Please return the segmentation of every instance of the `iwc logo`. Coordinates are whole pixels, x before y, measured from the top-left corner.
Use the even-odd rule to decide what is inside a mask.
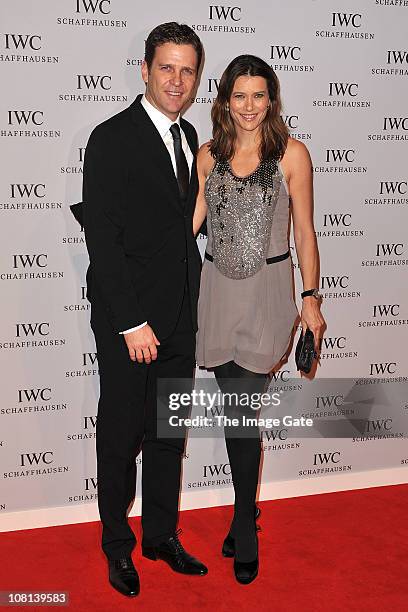
[[[398,431],[393,431],[393,418],[387,416],[373,419],[366,419],[365,422],[364,432],[362,436],[352,438],[352,442],[366,442],[385,439],[396,438],[404,438],[404,432]]]
[[[87,290],[86,286],[81,286],[77,289],[79,294],[75,303],[68,304],[64,304],[63,308],[64,312],[69,312],[73,313],[82,312],[88,312],[90,309],[90,304],[88,301],[86,296]]]
[[[9,32],[2,35],[2,47],[4,52],[0,53],[0,62],[11,63],[29,64],[31,66],[47,63],[55,64],[59,63],[59,56],[50,56],[42,54],[44,43],[42,34],[34,33]]]
[[[352,289],[352,281],[350,275],[331,275],[329,276],[322,276],[320,285],[322,294],[324,299],[357,299],[361,297],[361,291]]]
[[[17,390],[16,395],[16,404],[10,407],[0,409],[0,414],[9,416],[34,414],[36,415],[40,414],[47,415],[51,413],[56,414],[63,414],[68,408],[68,404],[54,399],[54,389],[50,386],[46,387],[22,388]]]
[[[288,436],[288,429],[286,428],[275,429],[269,428],[271,429],[261,429],[260,431],[262,448],[264,452],[274,452],[283,450],[288,451],[295,449],[301,448],[301,442],[297,441],[291,441],[287,440]]]
[[[97,367],[97,352],[87,352],[82,354],[79,362],[79,366],[77,370],[71,370],[65,372],[65,377],[68,378],[95,376],[99,374],[99,370]]]
[[[382,123],[382,131],[380,132],[368,134],[367,139],[370,141],[408,141],[408,117],[397,117],[384,117]]]
[[[370,268],[404,266],[408,264],[408,260],[404,257],[405,251],[405,245],[401,242],[389,242],[385,243],[377,243],[375,246],[374,259],[361,260],[361,266],[365,268],[369,267]]]
[[[388,49],[385,54],[383,65],[374,67],[371,68],[371,74],[376,76],[385,77],[389,76],[396,77],[403,77],[408,76],[408,51],[399,49]]]
[[[247,34],[251,35],[256,33],[256,29],[254,25],[249,25],[246,21],[244,11],[241,6],[219,5],[209,5],[207,9],[207,18],[205,22],[201,23],[190,24],[191,28],[198,33],[206,32],[207,33],[230,34]]]
[[[50,322],[40,321],[41,322],[19,322],[14,324],[14,336],[13,340],[8,340],[0,342],[0,350],[19,350],[36,349],[61,347],[66,345],[66,338],[61,338],[53,337],[52,332],[52,327]]]
[[[394,177],[391,179],[384,179],[379,181],[378,186],[378,190],[376,194],[364,199],[364,204],[378,206],[404,205],[408,204],[408,180]]]
[[[269,46],[269,56],[273,70],[279,72],[314,72],[316,66],[309,64],[302,63],[302,58],[303,54],[302,49],[298,44],[274,44]]]
[[[363,98],[360,96],[359,83],[355,82],[341,81],[331,81],[327,84],[325,96],[314,100],[313,101],[313,106],[322,109],[326,109],[329,111],[338,109],[345,110],[366,109],[371,108],[371,101]]]
[[[34,110],[20,110],[14,109],[7,111],[7,122],[3,122],[3,129],[0,129],[0,137],[6,137],[41,138],[57,138],[61,137],[61,130],[57,129],[49,129],[44,111],[38,109]]]
[[[286,114],[281,116],[283,121],[288,128],[291,137],[301,141],[308,140],[312,140],[312,133],[309,131],[304,131],[300,118],[299,114],[292,114],[290,115]]]
[[[73,160],[71,165],[65,166],[60,166],[60,174],[67,174],[71,175],[78,174],[83,175],[83,164],[85,151],[85,147],[77,147],[74,151],[75,156]]]
[[[298,470],[298,475],[307,477],[314,476],[318,476],[342,472],[347,472],[352,471],[352,464],[344,464],[342,461],[342,453],[337,450],[332,451],[317,452],[313,455],[310,467]]]
[[[400,303],[393,303],[391,304],[375,304],[370,307],[370,318],[365,320],[358,321],[357,325],[364,328],[391,327],[403,325],[408,325],[408,320],[407,315],[400,311],[404,309],[404,305],[402,309]]]
[[[329,148],[324,151],[324,165],[318,166],[319,165],[314,166],[314,173],[327,173],[344,174],[346,175],[358,173],[367,173],[367,166],[359,165],[356,161],[358,158],[358,154],[356,148]]]
[[[67,473],[69,470],[69,466],[65,465],[59,465],[55,464],[55,451],[47,449],[45,450],[39,450],[22,453],[19,456],[14,469],[3,473],[3,479],[30,478],[35,478],[39,476],[46,476]]]
[[[60,102],[121,102],[127,102],[129,96],[125,95],[120,95],[116,93],[112,93],[112,76],[108,74],[77,74],[72,79],[72,84],[75,84],[76,91],[61,93],[57,96]]]
[[[70,16],[63,16],[57,17],[57,24],[62,26],[77,27],[110,28],[127,28],[127,20],[115,18],[112,9],[118,4],[117,0],[70,0],[71,10]]]
[[[320,38],[331,38],[347,40],[359,39],[368,40],[373,40],[375,37],[374,33],[364,31],[364,16],[360,13],[332,12],[329,16],[328,22],[326,26],[323,26],[324,29],[317,29],[315,32],[315,37]]]
[[[94,502],[98,499],[97,488],[98,484],[97,481],[97,477],[91,477],[89,476],[82,479],[81,483],[78,487],[78,492],[70,494],[67,498],[67,502],[71,503],[86,502],[84,503]]]
[[[53,211],[62,209],[62,203],[48,200],[47,186],[45,183],[26,182],[22,183],[13,183],[9,184],[8,189],[9,201],[0,201],[0,212],[30,212]]]
[[[358,351],[350,350],[346,336],[323,336],[321,344],[321,351],[319,356],[319,360],[324,361],[331,361],[339,359],[354,359],[358,358]]]
[[[68,441],[96,440],[96,423],[97,419],[96,415],[86,415],[81,417],[82,419],[81,430],[71,433],[67,433],[66,437]]]
[[[60,279],[64,278],[64,271],[50,269],[49,264],[49,255],[46,253],[18,253],[9,256],[9,265],[5,271],[0,271],[0,280],[25,280]]]
[[[316,230],[316,236],[319,238],[341,238],[360,237],[364,236],[364,229],[357,229],[353,227],[353,222],[352,213],[338,212],[331,212],[329,213],[324,213],[322,217],[321,216],[322,222],[320,228]]]

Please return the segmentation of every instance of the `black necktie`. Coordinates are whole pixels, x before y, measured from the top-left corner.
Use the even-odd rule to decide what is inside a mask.
[[[181,135],[179,124],[175,123],[171,125],[170,130],[173,140],[177,171],[177,179],[179,188],[180,196],[183,201],[187,199],[189,184],[189,170],[186,158],[182,148]]]

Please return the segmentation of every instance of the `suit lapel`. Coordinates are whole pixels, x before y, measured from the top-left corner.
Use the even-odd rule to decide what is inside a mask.
[[[131,107],[132,118],[138,127],[138,134],[141,140],[140,146],[145,149],[149,157],[162,175],[168,186],[179,209],[181,205],[178,185],[169,153],[158,131],[148,115],[140,103],[141,95],[139,95]]]
[[[174,171],[170,155],[158,131],[143,107],[140,103],[142,96],[140,93],[130,108],[133,121],[137,124],[138,130],[138,134],[141,140],[141,146],[145,148],[148,153],[150,158],[162,175],[168,186],[173,197],[173,200],[179,211],[184,209],[180,197],[178,183]],[[192,189],[195,182],[197,143],[193,133],[188,128],[185,121],[181,118],[181,127],[186,137],[190,149],[193,155],[193,161],[190,173],[189,191],[187,199],[186,206],[190,202]]]

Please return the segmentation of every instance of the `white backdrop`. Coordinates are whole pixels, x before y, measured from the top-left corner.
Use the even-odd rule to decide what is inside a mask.
[[[206,60],[197,96],[186,116],[198,129],[201,143],[211,137],[210,109],[222,71],[234,56],[244,53],[258,54],[273,66],[281,82],[285,118],[293,136],[305,142],[311,152],[315,174],[315,223],[321,257],[321,290],[325,297],[322,309],[328,326],[316,375],[318,379],[358,377],[376,380],[375,391],[407,383],[406,353],[408,314],[406,277],[407,237],[408,50],[406,36],[408,1],[386,0],[269,0],[242,0],[235,6],[198,2],[153,0],[146,6],[131,0],[44,0],[40,4],[21,0],[1,1],[0,63],[2,94],[0,101],[1,172],[0,185],[2,317],[0,327],[0,366],[2,374],[0,414],[0,518],[3,529],[96,518],[95,426],[98,391],[98,365],[84,292],[87,257],[83,236],[68,207],[81,199],[83,151],[92,127],[129,105],[142,89],[140,70],[146,35],[158,23],[174,20],[191,24],[204,43]],[[408,404],[386,400],[381,408],[367,415],[367,438],[286,440],[285,430],[264,433],[263,497],[273,497],[283,482],[291,484],[281,494],[293,495],[371,484],[406,481],[408,458],[404,425]],[[183,471],[183,507],[197,507],[231,502],[229,466],[222,440],[189,440]],[[337,390],[317,387],[314,411],[329,418],[352,413]],[[278,384],[297,376],[292,358],[274,375]],[[295,252],[291,241],[297,298],[302,287]]]

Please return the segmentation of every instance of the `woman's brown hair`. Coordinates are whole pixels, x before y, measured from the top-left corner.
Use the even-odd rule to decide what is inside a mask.
[[[261,138],[259,154],[261,159],[275,158],[281,159],[285,152],[289,135],[288,129],[281,117],[281,105],[279,81],[273,69],[262,59],[252,55],[241,55],[232,60],[224,72],[220,80],[217,96],[211,111],[211,116],[213,124],[213,139],[210,146],[210,152],[215,159],[229,160],[233,158],[236,136],[236,130],[228,109],[230,99],[236,79],[241,76],[259,76],[266,79],[270,103],[266,116],[261,125]]]

